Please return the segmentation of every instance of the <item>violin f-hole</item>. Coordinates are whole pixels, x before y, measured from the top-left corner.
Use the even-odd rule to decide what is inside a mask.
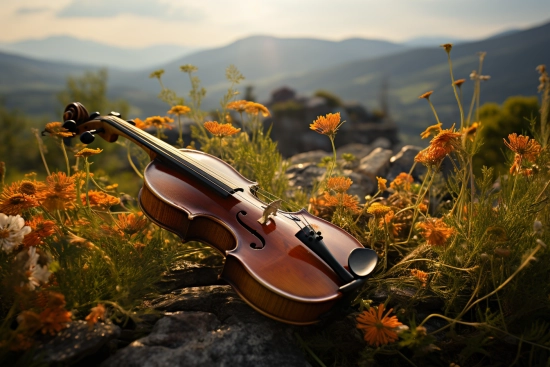
[[[265,241],[263,237],[255,230],[242,221],[242,220],[239,215],[247,215],[246,211],[239,211],[236,216],[238,222],[249,232],[260,240],[261,244],[254,243],[254,242],[250,243],[250,247],[257,250],[262,249],[265,245]]]

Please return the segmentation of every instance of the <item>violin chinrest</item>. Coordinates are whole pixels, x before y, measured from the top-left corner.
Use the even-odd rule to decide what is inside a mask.
[[[354,248],[350,253],[348,260],[348,265],[350,270],[355,276],[360,277],[364,277],[370,274],[374,269],[378,261],[378,257],[375,251],[370,249],[364,248]]]

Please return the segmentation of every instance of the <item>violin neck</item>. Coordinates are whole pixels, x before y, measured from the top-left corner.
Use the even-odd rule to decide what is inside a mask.
[[[180,150],[125,121],[115,116],[102,116],[98,118],[106,128],[106,135],[115,137],[106,140],[114,141],[117,136],[122,136],[133,142],[147,152],[151,159],[160,159],[165,163],[183,171],[197,179],[203,184],[211,188],[219,194],[225,197],[235,192],[238,188],[233,185],[230,181],[196,161],[187,157],[184,151]]]

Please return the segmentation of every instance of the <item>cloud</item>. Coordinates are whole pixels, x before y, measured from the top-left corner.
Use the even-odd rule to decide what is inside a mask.
[[[18,8],[15,13],[18,15],[23,15],[34,14],[43,13],[51,10],[51,8],[47,7],[21,7],[23,8]]]
[[[72,0],[69,4],[58,12],[56,16],[65,18],[78,17],[98,18],[115,17],[121,15],[134,15],[173,21],[192,20],[199,20],[203,18],[203,13],[195,9],[156,0]]]

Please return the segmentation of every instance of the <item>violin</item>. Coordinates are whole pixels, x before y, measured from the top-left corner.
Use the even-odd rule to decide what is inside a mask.
[[[132,121],[124,121],[117,112],[102,117],[98,112],[90,114],[81,103],[72,103],[65,108],[63,126],[87,144],[92,142],[95,134],[109,142],[115,142],[120,135],[141,147],[152,159],[144,171],[144,183],[139,193],[139,204],[144,214],[157,225],[178,235],[184,242],[192,240],[208,244],[226,257],[220,277],[232,286],[241,298],[257,311],[273,319],[292,324],[303,325],[315,323],[325,314],[348,292],[363,284],[367,275],[373,271],[378,259],[374,251],[363,247],[355,238],[340,228],[303,210],[288,212],[278,209],[278,202],[266,203],[258,198],[256,182],[250,181],[221,159],[197,150],[176,148],[133,125]]]

